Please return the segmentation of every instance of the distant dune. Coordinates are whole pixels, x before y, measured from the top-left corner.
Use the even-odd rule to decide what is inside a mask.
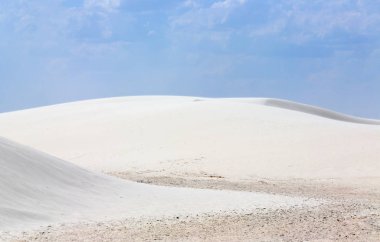
[[[355,123],[362,124],[367,124],[380,125],[380,120],[368,119],[360,118],[347,115],[329,110],[309,105],[293,102],[286,100],[266,98],[256,98],[252,102],[264,105],[281,108],[305,113],[323,117],[336,120]],[[247,100],[252,100],[251,98]]]
[[[353,178],[378,176],[380,172],[380,121],[353,117],[315,107],[282,100],[257,98],[233,98],[219,99],[192,97],[149,96],[123,97],[84,101],[0,114],[0,135],[74,163],[84,168],[96,171],[115,172],[133,171],[156,175],[201,176],[218,176],[235,179],[256,178],[262,177],[275,179],[294,178]]]

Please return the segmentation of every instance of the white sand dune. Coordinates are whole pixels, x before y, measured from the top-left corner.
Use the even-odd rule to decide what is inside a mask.
[[[134,183],[90,172],[54,157],[0,138],[0,236],[2,231],[33,228],[41,225],[54,224],[58,222],[74,222],[86,220],[100,220],[116,218],[143,217],[190,215],[201,213],[207,213],[236,210],[253,209],[262,207],[271,208],[287,207],[299,204],[307,205],[313,203],[303,201],[303,199],[257,193],[189,189],[181,188],[172,188]]]
[[[293,102],[286,100],[267,98],[257,98],[253,100],[251,99],[246,99],[251,102],[269,106],[292,110],[295,111],[302,112],[319,116],[331,119],[342,121],[363,124],[369,124],[380,125],[380,120],[368,119],[360,118],[343,114],[326,109],[321,108],[309,105]]]
[[[124,97],[84,101],[0,114],[0,135],[69,161],[90,170],[112,172],[133,171],[164,175],[189,175],[200,176],[217,175],[238,179],[263,177],[279,179],[290,178],[340,178],[379,177],[380,171],[380,121],[357,118],[314,107],[282,100],[249,98],[221,99],[186,97],[144,96],[140,97]]]

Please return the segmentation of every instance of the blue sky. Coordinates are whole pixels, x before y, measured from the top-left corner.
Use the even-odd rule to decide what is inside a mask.
[[[0,8],[0,112],[56,103],[91,98],[130,95],[181,95],[223,97],[242,96],[283,98],[325,107],[350,114],[380,119],[380,2],[376,0],[216,0],[57,0],[1,0]]]

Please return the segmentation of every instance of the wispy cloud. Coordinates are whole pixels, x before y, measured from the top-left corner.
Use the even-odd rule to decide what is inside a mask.
[[[243,5],[247,1],[243,0],[229,0],[217,1],[205,6],[202,5],[198,2],[186,0],[182,5],[188,7],[185,12],[171,17],[171,25],[174,27],[181,27],[185,26],[189,27],[202,28],[202,27],[211,28],[215,27],[216,25],[225,23],[228,19],[231,13],[237,8]]]
[[[225,0],[221,1],[217,1],[215,2],[210,6],[213,8],[219,8],[230,9],[234,7],[236,7],[242,5],[247,1],[245,0]]]
[[[122,0],[85,0],[84,3],[84,7],[87,9],[91,9],[98,8],[105,11],[110,12],[115,10],[119,7],[120,7]]]
[[[167,32],[169,38],[174,46],[178,48],[186,48],[192,45],[202,45],[206,48],[211,45],[215,45],[225,49],[228,44],[235,31],[240,31],[229,26],[229,20],[233,14],[237,14],[240,8],[244,8],[246,1],[244,0],[222,0],[209,2],[205,5],[204,1],[187,0],[182,2],[181,7],[169,17],[169,24],[170,28]]]
[[[298,43],[302,43],[308,41],[313,41],[316,39],[324,39],[337,34],[345,34],[367,36],[371,36],[376,35],[380,29],[380,5],[373,1],[351,0],[329,1],[309,1],[290,0],[286,1],[282,1],[278,4],[271,5],[267,10],[271,17],[264,24],[256,26],[252,30],[252,34],[258,36],[272,35],[276,34],[281,35],[284,39]]]

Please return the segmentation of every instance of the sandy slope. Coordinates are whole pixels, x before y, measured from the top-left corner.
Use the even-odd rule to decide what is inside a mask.
[[[275,107],[296,111],[323,117],[335,120],[355,123],[362,124],[369,124],[380,125],[380,120],[368,119],[361,118],[347,115],[340,113],[335,112],[330,110],[317,107],[289,101],[285,100],[277,99],[257,98],[253,100],[247,99],[247,101],[251,101],[255,103],[259,103],[265,105]]]
[[[225,212],[249,210],[265,207],[270,208],[285,208],[299,204],[308,205],[314,202],[305,202],[304,199],[258,193],[204,190],[162,187],[131,182],[87,171],[69,163],[37,151],[0,138],[0,241],[2,232],[9,230],[26,229],[59,222],[72,222],[93,220],[98,221],[121,218],[135,218],[192,215],[206,213]]]
[[[376,241],[380,234],[380,121],[357,118],[315,107],[282,100],[258,98],[218,99],[187,97],[125,97],[77,102],[9,113],[0,114],[0,135],[29,146],[29,148],[0,137],[0,240],[73,241],[113,241],[166,239],[171,240],[212,240],[309,241],[313,240],[352,241]],[[130,180],[182,188],[154,186],[117,179],[97,172],[104,171]],[[70,163],[38,151],[35,148],[74,163]],[[27,232],[25,230],[48,224],[53,225]],[[17,229],[25,232],[11,235],[7,231]],[[182,187],[207,188],[199,190]],[[268,195],[259,191],[282,195]],[[64,222],[65,226],[58,226],[57,222]]]
[[[234,99],[218,99],[187,97],[148,97],[125,97],[85,101],[52,106],[9,113],[0,114],[0,134],[4,136],[67,160],[88,169],[109,172],[143,172],[150,175],[209,176],[220,176],[233,179],[268,178],[280,179],[289,178],[332,178],[379,177],[380,171],[380,121],[356,118],[314,107],[281,100],[248,98]]]

